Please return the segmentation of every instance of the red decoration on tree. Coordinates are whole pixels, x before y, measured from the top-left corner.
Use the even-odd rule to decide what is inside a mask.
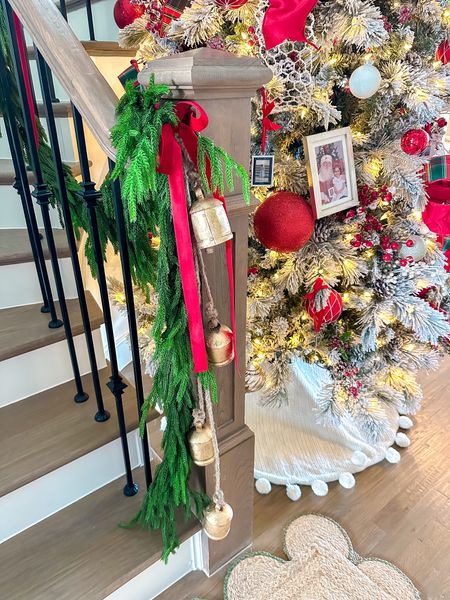
[[[322,325],[331,323],[337,321],[341,314],[343,309],[343,302],[340,294],[325,283],[321,278],[317,278],[313,287],[313,291],[309,293],[305,296],[306,302],[306,310],[309,315],[314,321],[314,330],[318,333],[321,329]]]
[[[120,29],[122,29],[128,25],[134,22],[138,17],[142,16],[145,10],[145,6],[141,4],[133,4],[128,0],[116,0],[113,13],[115,22]]]
[[[306,21],[308,16],[317,4],[318,0],[269,0],[269,5],[265,14],[262,26],[262,32],[267,50],[271,49],[287,40],[294,42],[304,42],[309,44],[318,49],[315,45],[306,38],[305,31]]]
[[[439,45],[437,50],[436,53],[435,59],[436,61],[440,61],[443,65],[446,65],[450,60],[450,43],[448,39],[444,39]]]
[[[285,191],[272,193],[257,209],[254,216],[254,227],[256,236],[263,246],[269,249],[284,253],[296,252],[309,241],[314,229],[314,219],[311,208],[305,199],[297,194]]]
[[[248,0],[215,0],[216,5],[221,8],[226,9],[237,9],[243,6],[247,3]]]
[[[421,129],[414,129],[410,130],[404,134],[401,140],[401,147],[404,152],[410,155],[416,155],[422,153],[427,147],[429,143],[429,135],[425,130]]]

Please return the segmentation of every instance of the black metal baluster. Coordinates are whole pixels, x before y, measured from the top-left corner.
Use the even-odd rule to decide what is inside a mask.
[[[90,234],[92,238],[97,268],[97,278],[100,291],[111,369],[111,375],[108,387],[115,397],[119,428],[122,446],[127,482],[123,489],[125,496],[134,496],[138,491],[139,487],[133,480],[123,405],[123,392],[127,387],[119,373],[113,326],[103,259],[102,247],[98,231],[98,225],[96,209],[102,194],[95,189],[95,184],[91,181],[89,165],[82,119],[77,109],[73,107],[74,126],[82,177],[83,199],[88,209],[90,222]]]
[[[16,79],[18,86],[22,112],[24,119],[25,129],[32,165],[36,178],[35,190],[31,193],[36,199],[41,208],[44,225],[52,266],[62,317],[77,392],[74,398],[75,402],[85,402],[89,396],[83,389],[70,321],[58,259],[57,251],[52,229],[50,217],[50,198],[52,194],[48,186],[44,181],[38,154],[38,150],[33,129],[33,120],[35,116],[31,114],[27,99],[25,84],[20,71],[20,56],[14,29],[13,15],[12,10],[7,0],[2,0],[6,15],[12,52],[12,57]]]
[[[37,65],[45,109],[49,139],[56,171],[66,233],[69,246],[76,285],[85,335],[98,410],[95,416],[96,422],[103,422],[109,419],[110,415],[105,409],[102,394],[89,315],[86,301],[83,281],[78,256],[76,240],[73,228],[60,149],[57,133],[48,78],[48,66],[40,53],[36,48]]]
[[[95,40],[95,36],[93,18],[91,0],[85,0],[88,24],[89,34],[89,38],[92,42],[93,41]]]
[[[60,0],[60,11],[64,18],[67,20],[67,14],[66,1],[64,0]]]
[[[145,401],[142,378],[139,344],[135,313],[135,307],[129,255],[127,233],[125,223],[122,198],[119,181],[114,181],[112,187],[119,242],[119,246],[125,294],[127,306],[127,313],[133,364],[136,394],[139,418],[142,416],[142,407]],[[144,461],[144,468],[147,487],[149,487],[152,481],[149,443],[148,436],[147,427],[145,427],[142,442]],[[114,168],[114,163],[109,159],[109,167],[111,173]]]
[[[16,121],[14,117],[14,108],[11,97],[8,93],[9,88],[7,66],[3,55],[0,51],[0,81],[1,89],[5,91],[4,98],[6,110],[4,116],[4,121],[12,156],[16,177],[14,186],[21,198],[25,218],[31,246],[44,303],[41,312],[50,312],[49,328],[57,328],[63,325],[62,321],[58,319],[54,303],[39,232],[28,181],[28,175],[23,155]]]

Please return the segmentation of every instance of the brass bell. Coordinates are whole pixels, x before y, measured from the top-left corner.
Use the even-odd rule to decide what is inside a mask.
[[[227,537],[230,530],[233,516],[233,508],[228,504],[223,505],[225,506],[219,508],[215,504],[211,504],[206,510],[204,516],[203,527],[206,534],[211,540],[218,541],[222,540]]]
[[[196,193],[199,199],[194,202],[190,210],[191,221],[196,241],[200,249],[207,249],[221,244],[233,238],[233,236],[228,218],[223,205],[220,201],[214,198],[204,198],[202,192]]]
[[[209,360],[214,366],[219,367],[225,366],[231,363],[234,359],[233,338],[233,331],[227,326],[219,324],[209,330],[206,336],[206,349]]]
[[[199,424],[189,433],[188,441],[192,458],[195,464],[199,466],[206,466],[212,464],[214,461],[214,456],[213,437],[212,432],[209,426]]]

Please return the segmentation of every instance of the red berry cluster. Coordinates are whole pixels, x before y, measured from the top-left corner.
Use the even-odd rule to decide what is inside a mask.
[[[249,36],[247,44],[252,47],[255,46],[259,46],[259,41],[255,31],[255,29],[252,25],[248,29],[248,36]]]

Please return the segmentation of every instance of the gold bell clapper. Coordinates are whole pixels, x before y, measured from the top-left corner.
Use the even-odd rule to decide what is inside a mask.
[[[209,361],[216,367],[222,367],[232,363],[234,356],[233,331],[228,327],[219,323],[217,325],[210,328],[206,335],[206,348]]]
[[[191,223],[198,248],[207,250],[207,252],[213,252],[212,248],[232,239],[233,235],[229,221],[223,205],[221,201],[214,198],[205,198],[200,190],[196,189],[196,194],[198,199],[194,202],[190,210]]]
[[[230,532],[233,515],[233,509],[229,504],[225,503],[221,506],[216,504],[211,504],[205,511],[203,523],[203,528],[208,538],[214,541],[219,541],[225,539]]]
[[[197,421],[194,428],[189,435],[188,441],[191,455],[195,464],[202,467],[208,466],[214,462],[214,456],[213,435],[210,427]]]

